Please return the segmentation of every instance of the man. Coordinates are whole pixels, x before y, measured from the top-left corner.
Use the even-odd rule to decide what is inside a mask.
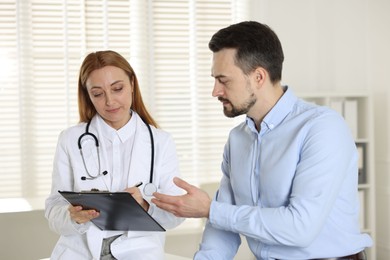
[[[357,150],[349,129],[341,116],[328,108],[316,106],[297,98],[289,87],[281,85],[282,65],[284,57],[281,45],[277,36],[268,26],[255,22],[242,22],[220,30],[210,40],[209,47],[213,53],[212,76],[216,79],[212,95],[222,102],[224,114],[229,117],[246,114],[246,121],[233,129],[225,146],[221,168],[223,173],[219,189],[212,202],[205,192],[179,179],[174,179],[175,184],[188,192],[182,196],[172,196],[156,193],[152,202],[159,207],[182,217],[204,217],[208,218],[199,251],[195,254],[195,259],[233,259],[240,244],[240,234],[245,236],[251,250],[257,259],[364,259],[364,249],[372,245],[372,240],[368,235],[360,233],[359,226]]]

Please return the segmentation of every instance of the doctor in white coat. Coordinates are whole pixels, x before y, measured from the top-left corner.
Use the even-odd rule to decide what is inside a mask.
[[[179,175],[178,161],[175,146],[171,135],[158,128],[156,123],[147,111],[143,102],[135,73],[129,63],[118,53],[111,51],[99,51],[88,55],[83,61],[80,71],[78,89],[80,123],[63,131],[59,137],[54,161],[51,193],[46,202],[45,215],[52,230],[58,233],[60,237],[51,255],[51,259],[164,259],[165,232],[118,231],[100,230],[90,220],[99,216],[97,211],[70,206],[57,191],[81,191],[95,189],[113,191],[128,191],[150,215],[166,229],[174,228],[184,220],[151,204],[151,195],[143,189],[150,181],[150,174],[153,179],[153,184],[159,192],[174,195],[182,194],[182,191],[173,184],[173,178]],[[152,140],[148,128],[149,124],[154,140],[154,152],[153,173],[151,173]],[[142,181],[141,187],[134,186]],[[83,153],[81,157],[80,146]]]

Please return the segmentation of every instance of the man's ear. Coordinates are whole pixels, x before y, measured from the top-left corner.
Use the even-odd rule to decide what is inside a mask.
[[[256,68],[253,75],[254,75],[254,79],[257,84],[257,85],[261,87],[264,83],[268,75],[267,71],[263,68],[261,67],[257,67],[259,68]]]

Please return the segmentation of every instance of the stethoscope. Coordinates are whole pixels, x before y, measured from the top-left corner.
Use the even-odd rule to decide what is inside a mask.
[[[89,132],[89,127],[92,121],[89,121],[86,126],[85,132],[78,137],[78,146],[82,159],[84,167],[88,176],[81,176],[81,180],[85,181],[86,180],[93,180],[100,177],[108,174],[108,172],[106,171],[101,172],[101,163],[99,149],[99,142],[97,137],[93,133]],[[98,173],[95,175],[93,175],[88,171],[82,149],[82,139],[87,136],[91,136],[94,140],[97,152],[98,164]],[[152,132],[150,125],[143,120],[148,129],[150,135],[151,145],[151,153],[150,174],[149,183],[144,185],[144,194],[151,197],[153,193],[157,191],[157,187],[153,183],[154,160],[154,140]]]

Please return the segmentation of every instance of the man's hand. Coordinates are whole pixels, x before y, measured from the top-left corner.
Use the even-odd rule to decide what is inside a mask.
[[[177,196],[173,196],[162,194],[157,192],[153,193],[154,198],[151,201],[158,207],[172,213],[173,214],[178,217],[200,218],[204,217],[208,218],[210,209],[211,200],[206,192],[190,184],[179,178],[175,177],[173,181],[179,187],[185,190],[188,193],[183,195]]]

